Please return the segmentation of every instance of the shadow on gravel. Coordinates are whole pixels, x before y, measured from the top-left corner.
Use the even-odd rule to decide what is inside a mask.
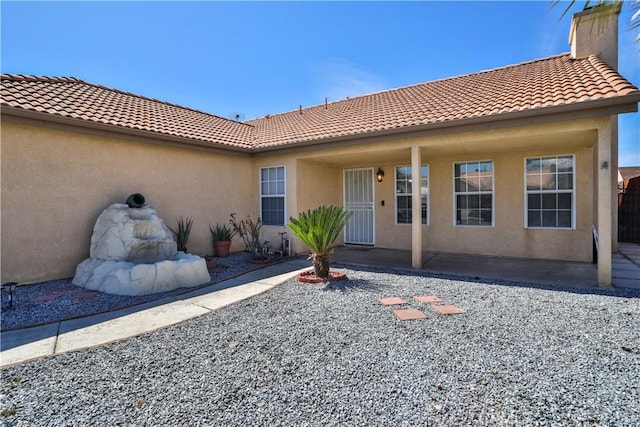
[[[322,290],[325,291],[337,291],[341,292],[358,291],[378,291],[384,288],[388,287],[388,285],[373,282],[368,280],[358,279],[350,279],[341,281],[333,282],[328,282]]]

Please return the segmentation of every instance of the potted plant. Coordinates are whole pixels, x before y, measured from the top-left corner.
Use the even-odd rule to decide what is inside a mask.
[[[333,254],[333,243],[353,213],[341,206],[330,205],[328,206],[321,206],[315,209],[300,213],[299,218],[290,218],[290,222],[287,226],[311,251],[310,258],[313,262],[314,271],[302,272],[298,280],[315,282],[345,279],[344,274],[330,273],[330,261]],[[309,278],[314,280],[301,280],[305,278]]]
[[[236,233],[236,231],[230,227],[224,224],[216,223],[215,227],[210,224],[210,229],[212,236],[213,240],[213,244],[216,256],[221,257],[225,257],[229,255],[231,242],[233,237]]]

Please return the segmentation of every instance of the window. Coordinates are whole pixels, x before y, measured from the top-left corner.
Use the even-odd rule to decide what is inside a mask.
[[[285,225],[285,166],[276,167],[261,168],[261,218],[264,225]]]
[[[395,178],[396,182],[396,224],[412,224],[412,197],[411,193],[412,179],[412,171],[410,166],[400,166],[395,168],[396,172]],[[422,224],[428,224],[428,165],[421,165],[421,174]]]
[[[478,162],[454,163],[454,199],[455,225],[474,226],[493,226],[494,181],[493,172],[493,161],[480,161]]]
[[[525,179],[526,183],[526,215],[525,222],[527,228],[574,228],[574,210],[575,196],[574,173],[574,155],[564,155],[562,156],[536,157],[526,159]]]

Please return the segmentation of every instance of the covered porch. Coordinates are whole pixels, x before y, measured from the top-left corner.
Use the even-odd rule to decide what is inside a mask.
[[[611,254],[616,248],[614,225],[616,221],[612,203],[615,166],[610,152],[616,149],[610,122],[607,118],[578,120],[507,126],[503,123],[492,129],[469,127],[415,134],[403,139],[378,137],[374,140],[320,150],[301,150],[289,157],[293,176],[288,177],[295,190],[295,195],[289,194],[289,204],[298,212],[313,208],[321,204],[349,204],[349,171],[365,171],[368,182],[364,187],[369,194],[362,199],[369,207],[370,236],[362,242],[354,241],[346,235],[342,243],[361,243],[364,249],[393,250],[385,254],[403,265],[419,269],[447,262],[447,254],[529,261],[539,269],[539,277],[554,275],[560,280],[559,269],[546,269],[550,259],[576,264],[582,275],[580,282],[603,286],[611,286]],[[531,157],[571,155],[574,160],[571,228],[526,227],[526,159]],[[456,225],[454,169],[459,162],[490,162],[492,178],[490,224],[483,226]],[[412,171],[410,176],[419,176],[425,164],[428,168],[428,188],[426,196],[420,180],[407,180],[404,198],[409,200],[410,222],[400,223],[398,219],[399,199],[397,176],[397,167]],[[592,230],[595,225],[601,242],[596,267],[590,263],[592,256]],[[383,171],[383,179],[375,179],[378,171]],[[427,220],[423,220],[426,204]]]

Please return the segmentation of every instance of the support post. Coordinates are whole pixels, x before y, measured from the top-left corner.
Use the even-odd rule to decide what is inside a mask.
[[[612,175],[611,171],[612,163],[612,129],[611,124],[609,121],[598,129],[597,154],[596,172],[597,176],[597,230],[599,238],[599,242],[597,262],[598,278],[598,285],[605,287],[611,286],[612,282],[612,201],[612,197],[611,193],[612,189]]]
[[[421,207],[421,151],[419,146],[415,145],[411,147],[411,159],[412,181],[411,189],[412,193],[412,267],[418,269],[422,267],[422,230]]]

